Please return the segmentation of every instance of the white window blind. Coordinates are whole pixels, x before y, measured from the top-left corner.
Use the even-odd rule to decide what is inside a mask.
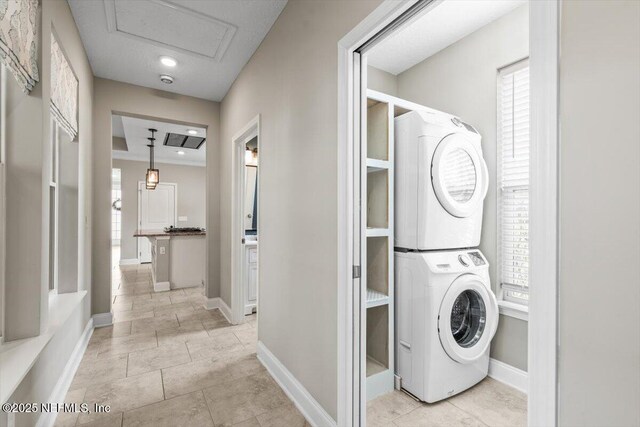
[[[528,304],[529,276],[529,168],[530,122],[529,106],[530,102],[529,73],[528,60],[524,60],[498,71],[498,185],[499,245],[501,296],[503,300],[524,304]]]

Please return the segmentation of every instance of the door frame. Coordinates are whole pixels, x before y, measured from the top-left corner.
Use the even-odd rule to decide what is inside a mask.
[[[239,324],[245,321],[244,307],[245,291],[243,284],[245,276],[245,246],[243,241],[245,232],[243,219],[244,213],[245,179],[245,157],[246,143],[257,136],[259,148],[261,144],[261,117],[259,113],[237,132],[232,138],[233,159],[232,166],[232,205],[231,238],[232,242],[231,259],[231,317],[230,321],[234,324]],[[258,154],[257,165],[257,211],[260,212],[260,196],[258,188],[261,181],[260,154]],[[260,228],[261,215],[258,214],[257,238],[260,246]],[[258,277],[260,273],[260,252],[258,248],[257,258],[258,266]],[[257,304],[259,306],[259,286],[257,292],[258,297]],[[261,311],[257,308],[257,317]]]
[[[559,92],[559,33],[561,0],[530,1],[530,44],[531,96],[531,203],[530,220],[533,225],[530,237],[531,281],[536,284],[530,293],[528,333],[529,386],[528,401],[528,425],[557,426],[557,378],[558,318],[557,314],[558,274],[558,191],[559,181],[558,166],[559,130],[558,106]],[[359,366],[361,341],[359,320],[361,282],[355,268],[363,264],[360,258],[360,193],[356,190],[364,165],[360,164],[359,143],[361,66],[362,58],[357,49],[385,37],[387,29],[395,27],[397,22],[413,8],[418,9],[434,3],[427,0],[412,0],[405,2],[386,0],[338,42],[338,332],[338,426],[360,426],[366,413],[364,384]]]
[[[136,224],[138,228],[141,226],[141,191],[146,190],[145,185],[146,187],[145,181],[138,181],[137,192],[137,220]],[[174,221],[173,226],[175,227],[177,222],[178,204],[178,187],[177,183],[164,182],[160,182],[159,184],[173,186],[174,188]],[[137,258],[139,263],[143,263],[140,257],[140,246],[139,248],[141,238],[137,238],[136,245]],[[121,179],[121,187],[122,185],[122,177]]]

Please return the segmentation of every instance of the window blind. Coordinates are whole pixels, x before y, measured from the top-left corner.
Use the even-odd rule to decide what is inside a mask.
[[[529,109],[530,97],[528,60],[524,60],[498,71],[498,180],[499,200],[498,204],[499,224],[499,245],[501,294],[503,299],[514,302],[526,304],[528,300],[529,278],[529,167],[530,121]]]

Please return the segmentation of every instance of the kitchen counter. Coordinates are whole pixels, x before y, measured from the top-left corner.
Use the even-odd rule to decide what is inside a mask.
[[[205,236],[207,231],[195,232],[166,232],[163,230],[136,230],[133,237],[170,237],[177,236],[175,237],[190,236]]]
[[[166,232],[162,230],[138,230],[134,233],[134,237],[147,238],[151,244],[151,271],[154,290],[158,292],[181,288],[200,286],[204,285],[206,244],[206,231]]]

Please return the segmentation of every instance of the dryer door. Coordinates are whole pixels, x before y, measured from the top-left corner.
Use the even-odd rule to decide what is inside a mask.
[[[482,278],[473,274],[466,274],[457,278],[450,286],[445,295],[441,304],[438,320],[438,328],[440,341],[447,354],[454,360],[460,363],[470,363],[482,357],[488,348],[497,328],[499,315],[496,298],[489,288],[489,284],[484,282]]]
[[[438,200],[445,210],[454,216],[464,218],[472,215],[481,207],[488,188],[488,172],[485,162],[474,146],[472,142],[462,135],[454,133],[447,136],[439,143],[435,150],[432,162],[432,184]]]

